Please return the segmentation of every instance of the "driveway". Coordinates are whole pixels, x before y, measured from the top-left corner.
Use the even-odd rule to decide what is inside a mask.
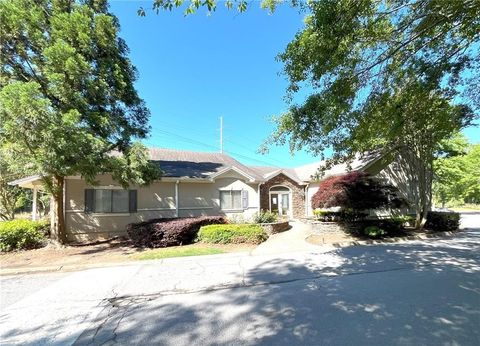
[[[3,345],[75,345],[147,344],[170,345],[444,345],[480,345],[480,222],[478,213],[462,218],[463,225],[476,228],[452,238],[345,248],[323,253],[301,252],[254,256],[234,254],[162,260],[130,265],[93,269],[73,273],[41,274],[1,278],[0,337]]]

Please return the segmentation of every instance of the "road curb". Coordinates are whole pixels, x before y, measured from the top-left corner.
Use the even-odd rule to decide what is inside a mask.
[[[444,232],[440,232],[429,234],[424,234],[414,235],[403,237],[395,237],[378,240],[370,239],[372,240],[360,240],[343,242],[339,242],[328,244],[316,244],[309,241],[308,238],[315,234],[308,235],[305,239],[306,242],[313,245],[320,246],[330,245],[336,248],[348,247],[353,246],[359,246],[370,245],[383,244],[396,243],[415,240],[424,240],[434,238],[438,238],[452,236],[462,232],[463,230],[452,232],[453,231]]]

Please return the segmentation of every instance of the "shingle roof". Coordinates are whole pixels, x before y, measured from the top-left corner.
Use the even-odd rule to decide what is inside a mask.
[[[380,158],[376,155],[364,155],[362,156],[358,155],[350,164],[345,163],[334,165],[330,169],[323,171],[322,179],[327,177],[344,174],[351,171],[356,171],[364,169],[366,166]],[[294,168],[296,175],[303,181],[309,181],[313,180],[312,177],[316,175],[320,167],[324,167],[326,163],[323,161],[313,163]]]
[[[198,152],[156,148],[149,148],[150,158],[153,161],[158,162],[163,172],[164,177],[199,178],[207,178],[225,169],[235,167],[256,180],[263,181],[263,177],[249,167],[243,164],[226,154],[210,152]]]
[[[198,152],[156,148],[149,148],[150,155],[150,159],[159,163],[165,177],[194,178],[208,178],[226,169],[234,167],[238,169],[258,181],[265,181],[278,174],[283,173],[300,183],[312,181],[312,177],[325,162],[321,161],[294,168],[282,168],[267,166],[247,166],[243,164],[226,154],[211,152]],[[371,156],[357,157],[349,164],[338,164],[323,172],[325,177],[343,174],[352,171],[360,170],[379,157]]]

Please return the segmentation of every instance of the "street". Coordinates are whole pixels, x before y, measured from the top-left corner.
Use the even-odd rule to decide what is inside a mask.
[[[456,236],[398,243],[341,248],[331,251],[314,251],[256,256],[245,254],[233,254],[139,262],[75,272],[18,275],[1,277],[0,341],[2,345],[305,345],[480,345],[480,213],[462,214],[462,227],[467,229]]]

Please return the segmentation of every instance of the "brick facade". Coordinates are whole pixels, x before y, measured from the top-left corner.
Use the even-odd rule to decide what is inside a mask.
[[[298,218],[305,217],[305,187],[297,183],[283,174],[279,174],[266,182],[260,186],[260,206],[262,210],[269,210],[270,206],[269,201],[269,192],[271,187],[279,185],[284,186],[290,188],[291,192],[291,198],[290,200],[292,213],[294,218]]]

